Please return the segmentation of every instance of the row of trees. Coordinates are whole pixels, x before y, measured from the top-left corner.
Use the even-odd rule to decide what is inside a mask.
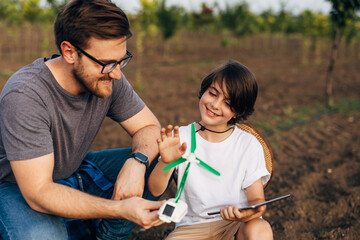
[[[201,30],[219,33],[220,32],[227,31],[237,36],[260,33],[279,34],[300,34],[314,38],[321,37],[333,37],[336,31],[336,27],[331,19],[330,15],[314,12],[309,10],[305,10],[296,16],[286,9],[285,3],[279,12],[275,12],[270,9],[266,10],[259,14],[251,12],[249,6],[246,2],[241,2],[229,5],[222,9],[217,4],[210,6],[203,3],[200,12],[187,12],[182,8],[178,6],[168,6],[165,0],[140,0],[141,10],[135,15],[130,15],[132,26],[140,29],[156,33],[161,32],[164,39],[169,39],[178,29],[197,30]],[[1,0],[0,5],[0,21],[5,22],[10,25],[17,24],[40,22],[45,22],[52,23],[59,9],[66,4],[70,0],[46,0],[46,4],[38,0]],[[360,39],[360,22],[358,18],[348,18],[343,29],[343,35],[349,43],[353,38]],[[355,2],[359,0],[351,0]]]
[[[132,27],[137,33],[137,41],[138,49],[141,53],[142,45],[142,38],[147,35],[156,36],[160,31],[166,47],[166,40],[171,37],[180,29],[212,32],[217,34],[221,33],[225,36],[230,34],[236,37],[240,37],[246,35],[263,33],[272,34],[300,34],[306,37],[310,37],[315,43],[318,38],[329,37],[333,39],[333,46],[331,50],[329,66],[327,71],[326,84],[327,103],[330,107],[333,103],[332,96],[332,73],[335,63],[338,45],[341,38],[345,38],[348,43],[353,39],[360,40],[360,22],[359,18],[360,0],[327,0],[333,5],[330,14],[315,13],[309,10],[305,10],[296,16],[286,9],[284,2],[279,12],[275,12],[270,9],[266,10],[259,14],[251,12],[248,4],[244,1],[229,5],[224,8],[220,8],[216,3],[212,6],[208,6],[204,2],[200,12],[187,12],[182,8],[178,6],[168,6],[165,0],[140,0],[141,10],[135,15],[129,15]],[[46,23],[52,23],[59,9],[71,0],[46,0],[46,4],[41,5],[40,0],[0,0],[0,22],[4,22],[9,25],[20,24],[27,22],[33,23],[37,22]]]

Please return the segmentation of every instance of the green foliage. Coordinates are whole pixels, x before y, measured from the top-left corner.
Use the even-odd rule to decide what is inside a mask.
[[[221,46],[224,47],[228,47],[232,45],[232,40],[229,38],[223,38],[221,42]]]
[[[258,31],[258,24],[256,16],[249,10],[249,5],[245,2],[239,3],[233,6],[227,4],[224,10],[220,9],[219,14],[220,20],[223,26],[228,29],[234,32],[235,36],[242,36],[248,34],[252,34]]]
[[[1,71],[0,72],[0,80],[4,80],[5,81],[11,77],[12,73]]]
[[[276,19],[276,17],[272,10],[270,9],[268,10],[266,10],[261,13],[258,18],[259,20],[259,30],[262,32],[270,33],[275,32],[275,27],[274,27]]]
[[[40,0],[21,0],[20,3],[23,15],[25,20],[30,22],[32,23],[37,21],[38,19],[39,21],[39,16],[41,16],[43,10],[39,5]]]
[[[326,0],[332,3],[332,8],[330,13],[330,17],[334,27],[333,32],[338,28],[343,32],[340,33],[344,36],[345,34],[346,41],[349,42],[355,37],[360,38],[359,33],[359,21],[358,12],[360,9],[360,0]]]
[[[140,0],[141,7],[142,7],[140,11],[138,12],[137,17],[137,21],[140,25],[143,30],[146,30],[150,28],[150,26],[159,24],[158,23],[158,20],[156,14],[158,3],[158,1],[156,0]]]
[[[353,39],[360,39],[360,21],[355,22],[351,20],[348,20],[348,22],[343,30],[343,36],[345,37],[346,43],[350,43],[352,40]]]
[[[251,12],[248,4],[244,0],[236,2],[221,9],[217,3],[212,6],[202,3],[201,10],[197,12],[185,12],[183,8],[176,6],[167,7],[166,0],[140,0],[141,10],[135,15],[129,15],[133,27],[138,31],[145,31],[147,36],[150,36],[153,40],[157,36],[160,29],[164,41],[174,35],[180,29],[209,31],[222,34],[226,32],[236,37],[258,33],[281,34],[295,34],[299,33],[310,38],[315,39],[319,37],[332,37],[336,28],[340,27],[348,43],[349,43],[355,38],[360,40],[360,21],[357,14],[360,7],[360,0],[326,0],[332,3],[332,9],[329,15],[314,12],[306,9],[297,16],[286,10],[284,2],[279,12],[275,12],[271,9],[265,10],[259,14],[255,14]],[[46,0],[45,4],[40,5],[40,0],[0,0],[0,21],[9,24],[22,24],[27,22],[34,23],[52,23],[56,15],[61,8],[71,0]],[[223,45],[228,47],[229,43],[225,38]]]
[[[214,13],[214,9],[210,7],[204,3],[202,3],[202,8],[200,12],[199,13],[195,12],[190,13],[191,28],[196,30],[203,29],[212,31],[214,29],[212,28],[216,23],[216,21]]]
[[[173,36],[179,27],[179,24],[181,20],[181,17],[182,9],[176,6],[167,7],[166,4],[166,0],[161,0],[156,11],[157,21],[158,19],[158,25],[162,32],[163,39],[166,40]]]
[[[57,12],[62,8],[69,2],[71,1],[69,0],[46,0],[51,9],[52,9],[56,12]]]
[[[282,5],[282,7],[279,13],[277,14],[272,11],[272,9],[269,9],[262,12],[258,17],[259,27],[259,32],[274,33],[281,33],[286,34],[298,32],[298,29],[296,25],[297,21],[297,18],[296,18],[289,12],[285,10],[284,5]]]
[[[318,14],[312,11],[308,10],[304,10],[299,16],[297,22],[299,31],[305,36],[316,38],[319,37],[324,37],[329,36],[330,29],[330,25],[331,26],[329,17],[323,14],[319,13]]]
[[[282,110],[282,114],[278,115],[274,115],[266,122],[255,122],[254,125],[259,128],[264,130],[266,132],[271,133],[276,132],[287,129],[300,124],[308,123],[316,119],[319,119],[322,115],[327,114],[334,112],[338,112],[346,114],[352,114],[360,112],[360,99],[353,99],[345,98],[339,100],[335,102],[334,106],[330,109],[326,108],[326,106],[320,104],[316,104],[309,106],[302,106],[296,109],[292,106],[285,106]]]
[[[55,14],[59,11],[58,7],[64,6],[64,4],[70,0],[63,1],[63,4],[57,5],[52,5],[44,7],[40,6],[40,0],[1,0],[0,5],[0,20],[5,22],[9,25],[13,25],[15,24],[20,25],[26,22],[32,23],[39,22],[43,23],[44,22],[51,22],[55,18]]]
[[[46,8],[48,17],[50,19],[55,19],[56,16],[60,10],[62,8],[69,2],[72,0],[46,0],[47,4]]]
[[[336,102],[335,103],[333,107],[336,111],[343,113],[353,113],[360,112],[360,99],[342,99]]]
[[[6,21],[9,25],[17,23],[18,24],[22,22],[23,21],[23,17],[18,13],[21,11],[19,1],[17,0],[2,0],[0,3],[0,19]]]
[[[275,20],[273,27],[273,31],[276,32],[280,33],[284,33],[288,32],[289,26],[292,20],[292,16],[291,13],[286,11],[285,8],[285,4],[283,3],[282,2],[280,12],[276,15]]]
[[[334,22],[336,26],[340,28],[344,28],[347,24],[347,20],[352,20],[356,19],[357,15],[356,13],[360,8],[360,0],[326,0],[332,3],[332,8],[330,14],[332,22]]]

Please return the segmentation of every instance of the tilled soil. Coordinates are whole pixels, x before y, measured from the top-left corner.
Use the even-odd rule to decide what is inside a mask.
[[[250,123],[268,124],[271,130],[259,127],[260,131],[265,134],[273,150],[275,159],[275,171],[271,182],[265,190],[265,194],[268,199],[291,193],[294,198],[278,203],[269,205],[264,217],[272,226],[275,239],[360,239],[360,116],[359,109],[352,112],[332,112],[320,115],[313,119],[289,126],[283,130],[276,131],[275,116],[285,117],[301,108],[310,108],[324,104],[325,80],[330,45],[323,44],[321,61],[310,54],[304,58],[300,41],[292,41],[269,43],[255,39],[244,42],[239,41],[230,48],[221,48],[218,37],[207,38],[197,35],[186,38],[180,47],[173,42],[168,49],[173,49],[166,57],[150,53],[139,60],[135,60],[123,71],[129,80],[146,103],[159,119],[163,127],[168,124],[183,125],[199,120],[197,96],[201,80],[211,70],[220,63],[228,59],[235,59],[245,64],[256,74],[259,86],[259,96],[257,101],[255,114],[249,119]],[[360,99],[360,58],[348,50],[341,53],[335,67],[334,78],[335,100],[348,99]],[[93,150],[108,148],[130,146],[130,138],[122,131],[117,130],[119,126],[106,119],[93,146]],[[173,224],[165,224],[145,231],[139,227],[134,229],[131,239],[163,239],[173,228]],[[175,192],[173,187],[166,193],[168,197]],[[162,47],[158,46],[153,51],[161,51]]]

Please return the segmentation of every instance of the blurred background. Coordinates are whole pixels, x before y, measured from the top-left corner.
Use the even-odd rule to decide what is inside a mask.
[[[230,1],[207,1],[141,0],[137,1],[113,0],[116,4],[126,12],[130,20],[133,36],[128,42],[128,50],[135,55],[123,72],[133,87],[159,119],[163,127],[168,124],[185,125],[199,120],[198,105],[198,93],[202,79],[219,64],[231,59],[241,62],[255,73],[259,86],[259,92],[255,113],[248,119],[268,140],[273,150],[275,159],[275,171],[272,181],[265,191],[267,199],[287,194],[295,195],[293,199],[268,206],[265,217],[273,227],[275,239],[358,239],[360,232],[360,131],[359,127],[360,109],[360,0],[326,0],[280,1],[276,0]],[[40,57],[48,57],[57,52],[54,42],[52,25],[57,13],[69,0],[0,0],[0,90],[16,70]],[[106,119],[91,149],[96,150],[130,146],[131,140],[118,125]],[[173,228],[172,223],[146,230],[136,227],[131,239],[163,239]],[[176,192],[173,184],[167,193],[167,198]]]

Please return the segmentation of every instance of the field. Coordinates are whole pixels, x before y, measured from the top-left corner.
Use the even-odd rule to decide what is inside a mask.
[[[164,45],[158,38],[144,38],[142,42],[134,36],[129,43],[128,50],[134,53],[134,59],[123,71],[138,93],[159,119],[163,126],[169,124],[182,125],[199,120],[197,97],[201,79],[220,63],[230,59],[238,60],[250,68],[256,75],[259,86],[259,93],[255,113],[248,121],[256,126],[265,135],[273,150],[275,159],[275,171],[271,182],[264,192],[267,199],[291,193],[294,198],[269,206],[264,218],[268,220],[272,226],[275,239],[357,239],[360,234],[360,66],[359,43],[342,44],[334,72],[334,87],[335,107],[331,110],[324,108],[325,96],[325,80],[331,44],[328,40],[321,40],[316,46],[316,51],[311,46],[311,41],[298,37],[256,36],[237,39],[228,38],[226,45],[220,36],[198,33],[189,33],[181,32]],[[130,146],[131,139],[114,123],[107,119],[104,123],[92,147],[93,150]],[[172,230],[173,224],[165,224],[148,230],[137,227],[134,231],[131,239],[162,239]],[[1,87],[8,76],[25,62],[13,60],[14,64],[7,64],[0,73]],[[168,196],[174,193],[174,186],[165,194]],[[5,61],[2,56],[3,67]]]

